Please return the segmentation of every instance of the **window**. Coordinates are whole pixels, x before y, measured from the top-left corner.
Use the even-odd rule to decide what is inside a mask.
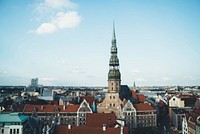
[[[10,129],[10,134],[12,134],[12,129]]]
[[[17,129],[17,134],[19,134],[19,129]]]
[[[115,104],[113,104],[113,107],[115,107]]]
[[[113,99],[115,99],[115,96],[113,96]]]
[[[1,133],[4,134],[4,129],[3,130],[2,128]]]
[[[110,96],[110,99],[112,99],[112,96]]]
[[[15,128],[13,133],[16,134],[16,130]]]

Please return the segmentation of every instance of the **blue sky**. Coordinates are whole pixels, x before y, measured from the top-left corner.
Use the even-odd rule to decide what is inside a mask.
[[[85,1],[78,0],[0,0],[0,85],[28,85],[31,78],[39,77],[39,83],[44,85],[85,86],[107,86],[107,76],[109,67],[108,64],[110,56],[110,51],[112,35],[112,23],[114,17],[118,50],[118,56],[120,60],[120,69],[122,77],[122,84],[133,85],[134,80],[138,86],[167,85],[199,85],[200,81],[200,72],[199,68],[200,64],[200,0],[94,0]]]

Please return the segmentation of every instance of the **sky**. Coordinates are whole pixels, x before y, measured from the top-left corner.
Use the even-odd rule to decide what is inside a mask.
[[[115,22],[115,27],[118,51],[118,57],[120,61],[121,84],[132,86],[135,80],[137,86],[165,86],[192,85],[190,86],[200,85],[200,0],[86,0],[0,0],[0,85],[29,85],[31,78],[39,78],[39,84],[54,86],[107,86],[110,52],[112,35],[113,19]]]

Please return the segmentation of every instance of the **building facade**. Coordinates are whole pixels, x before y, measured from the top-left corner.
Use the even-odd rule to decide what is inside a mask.
[[[128,99],[128,101],[125,105],[122,110],[122,112],[125,122],[125,127],[126,125],[129,129],[129,132],[130,134],[134,132],[134,130],[137,126],[137,117],[136,113],[137,113],[135,108],[134,108],[132,104]]]
[[[176,109],[172,109],[172,123],[178,131],[181,131],[182,129],[182,124],[183,118],[185,117],[185,113],[186,115],[187,111],[183,109],[174,108]]]
[[[87,104],[87,100],[86,102],[85,98],[78,109],[77,114],[77,125],[80,126],[86,126],[86,114],[88,113],[92,113],[92,109],[90,107],[88,102]]]

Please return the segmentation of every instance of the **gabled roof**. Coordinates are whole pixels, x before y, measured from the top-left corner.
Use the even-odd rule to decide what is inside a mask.
[[[146,97],[142,94],[137,94],[138,100],[141,104],[142,103],[146,100]]]
[[[138,100],[139,103],[143,103],[146,99],[146,97],[142,94],[137,94],[133,89],[132,92],[132,98],[136,100]]]
[[[24,115],[20,115],[19,113],[12,113],[8,114],[0,114],[0,122],[20,122],[21,123],[27,120],[29,117]]]
[[[137,99],[138,99],[136,92],[133,90],[132,91],[132,98]]]
[[[113,113],[87,113],[86,116],[86,126],[89,127],[102,127],[104,123],[105,124],[106,124],[107,127],[114,127],[116,124],[116,115]]]
[[[26,113],[28,112],[29,113],[34,111],[34,109],[38,112],[44,113],[49,112],[47,113],[52,112],[56,112],[54,111],[59,110],[61,112],[77,112],[78,109],[80,105],[69,105],[65,106],[61,105],[33,105],[27,104],[24,109],[23,112]]]
[[[91,105],[94,104],[92,103],[96,101],[95,100],[93,96],[81,96],[80,99],[81,103],[84,99]]]
[[[58,134],[120,134],[120,128],[106,128],[105,132],[104,130],[103,132],[103,127],[90,127],[76,126],[72,126],[71,129],[68,129],[68,126],[64,125],[60,125],[56,127],[56,129],[55,133]],[[123,132],[123,134],[128,134],[128,128],[126,127],[124,127]]]
[[[134,106],[137,112],[138,111],[150,111],[155,110],[151,105],[147,104],[134,104]]]

